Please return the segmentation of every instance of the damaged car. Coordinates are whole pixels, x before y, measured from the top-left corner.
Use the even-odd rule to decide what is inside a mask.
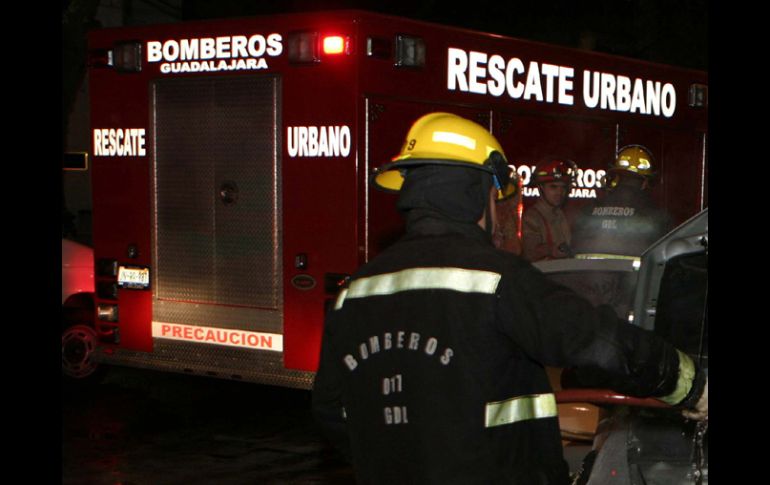
[[[652,398],[644,399],[627,396],[606,389],[575,387],[575,382],[586,383],[585,379],[573,379],[574,370],[549,369],[557,396],[565,456],[573,473],[574,485],[615,483],[633,485],[676,485],[708,483],[708,420],[696,422],[683,417],[679,410]],[[534,264],[552,279],[575,290],[596,305],[609,305],[621,319],[655,333],[691,357],[698,365],[708,373],[708,208],[687,221],[658,241],[637,258],[566,259],[543,261]]]

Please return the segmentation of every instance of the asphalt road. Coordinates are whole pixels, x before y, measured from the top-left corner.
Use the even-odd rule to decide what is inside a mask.
[[[62,485],[76,485],[273,484],[354,484],[352,469],[329,447],[310,416],[310,393],[305,391],[184,375],[115,367],[100,384],[86,389],[63,388],[62,405]]]

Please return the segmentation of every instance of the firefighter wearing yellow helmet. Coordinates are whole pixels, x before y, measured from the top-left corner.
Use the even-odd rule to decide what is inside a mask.
[[[488,225],[495,222],[495,199],[510,193],[502,149],[493,136],[475,123],[450,114],[435,113],[416,120],[396,158],[372,174],[373,186],[398,194],[396,205],[406,220],[406,234],[354,273],[326,316],[320,361],[313,388],[313,412],[328,437],[352,461],[358,482],[376,484],[411,483],[469,484],[494,483],[567,485],[568,467],[563,459],[555,398],[543,366],[566,367],[581,365],[603,369],[614,378],[623,377],[624,392],[640,396],[653,396],[672,404],[690,408],[703,394],[705,376],[691,359],[654,335],[617,319],[611,312],[600,311],[571,291],[550,281],[526,260],[494,247]]]
[[[641,145],[628,145],[619,149],[605,179],[606,190],[602,197],[586,207],[576,221],[572,233],[572,248],[578,257],[588,258],[595,257],[638,257],[652,244],[667,233],[673,226],[671,217],[657,206],[653,200],[649,191],[651,181],[656,175],[654,157],[649,149]]]
[[[608,171],[610,175],[608,178],[610,187],[614,187],[618,182],[617,177],[625,176],[638,177],[646,181],[648,185],[655,173],[653,169],[653,157],[651,152],[643,146],[639,145],[627,145],[619,150],[618,154],[613,164],[609,167]]]
[[[513,196],[516,190],[515,177],[507,162],[502,148],[494,136],[484,128],[476,123],[453,114],[438,112],[423,116],[414,123],[409,131],[399,154],[393,158],[392,162],[376,170],[373,181],[376,186],[387,191],[399,191],[402,186],[406,168],[427,165],[437,165],[473,168],[490,173],[496,186],[498,200]]]

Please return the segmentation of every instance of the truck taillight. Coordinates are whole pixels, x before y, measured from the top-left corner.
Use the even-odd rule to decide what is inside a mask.
[[[109,322],[118,322],[118,306],[113,304],[97,304],[97,316],[99,320]]]

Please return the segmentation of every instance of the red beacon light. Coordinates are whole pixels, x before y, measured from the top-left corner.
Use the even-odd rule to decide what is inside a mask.
[[[321,36],[317,31],[297,31],[289,34],[288,39],[288,58],[290,62],[297,64],[312,64],[321,62],[322,55],[326,56],[331,55],[350,55],[350,40],[348,36],[336,35],[329,35]]]
[[[323,37],[322,47],[323,53],[328,55],[347,54],[348,52],[348,38],[343,36],[335,35],[331,35]]]

